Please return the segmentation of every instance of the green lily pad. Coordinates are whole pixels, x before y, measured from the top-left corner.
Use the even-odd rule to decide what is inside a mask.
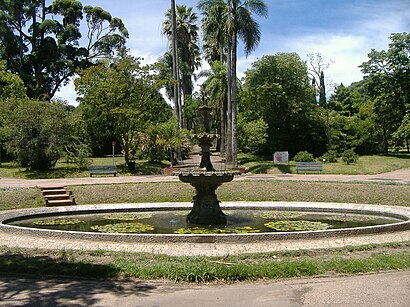
[[[104,216],[104,219],[115,220],[119,220],[130,221],[134,220],[151,218],[153,215],[152,213],[144,212],[140,212],[138,213],[117,213],[109,214]]]
[[[274,211],[273,211],[264,211],[266,212],[254,213],[254,217],[257,217],[267,219],[292,219],[300,217],[304,215],[303,213],[295,212]]]
[[[326,223],[313,221],[299,220],[294,221],[290,221],[284,220],[285,221],[270,222],[263,224],[268,228],[273,229],[277,231],[289,232],[292,231],[305,231],[324,230],[329,228],[332,227],[331,225]]]
[[[260,230],[252,228],[253,227],[247,226],[242,226],[244,227],[228,228],[212,228],[210,229],[202,227],[182,228],[177,229],[174,233],[179,234],[234,234],[253,233],[260,232]]]
[[[53,219],[51,220],[42,220],[33,222],[33,225],[42,226],[55,226],[74,225],[82,223],[84,223],[85,222],[78,219]]]
[[[152,225],[140,223],[139,222],[133,223],[129,223],[123,222],[125,223],[120,223],[110,224],[99,226],[100,225],[91,226],[91,229],[94,230],[105,233],[141,233],[154,230],[155,229]]]

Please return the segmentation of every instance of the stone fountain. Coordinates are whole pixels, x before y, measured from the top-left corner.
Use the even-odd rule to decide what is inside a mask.
[[[187,216],[187,221],[189,224],[206,225],[225,225],[227,220],[225,215],[220,208],[220,202],[217,198],[216,189],[223,183],[232,181],[237,172],[233,171],[219,170],[215,170],[211,161],[211,150],[212,143],[216,136],[209,133],[210,129],[209,116],[212,110],[209,106],[202,106],[199,109],[204,121],[205,132],[197,136],[201,150],[201,161],[198,168],[187,171],[179,171],[174,174],[179,176],[180,181],[191,184],[196,189],[196,194],[193,198],[193,207],[191,211]]]

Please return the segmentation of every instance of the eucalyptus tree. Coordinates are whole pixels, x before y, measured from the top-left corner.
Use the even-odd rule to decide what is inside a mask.
[[[61,86],[67,83],[76,73],[80,69],[90,66],[99,58],[113,55],[115,51],[124,47],[128,33],[121,19],[112,17],[110,13],[99,7],[84,6],[77,0],[54,0],[49,6],[45,0],[1,0],[0,5],[0,59],[5,60],[9,71],[19,75],[25,83],[29,98],[48,100],[52,98]],[[82,36],[81,29],[81,22],[85,18],[87,34]]]
[[[188,7],[184,5],[177,5],[176,8],[175,29],[176,41],[176,50],[178,62],[178,71],[181,81],[180,85],[182,89],[183,95],[192,95],[193,91],[193,80],[194,72],[200,65],[200,55],[198,43],[199,39],[197,21],[198,18],[192,7]],[[162,33],[168,38],[172,45],[173,31],[173,24],[172,10],[168,10],[166,14],[166,19],[163,25],[163,29]]]
[[[228,80],[230,98],[228,104],[228,133],[226,153],[226,162],[233,165],[233,167],[237,167],[237,71],[237,46],[238,38],[243,41],[246,55],[248,55],[258,46],[261,36],[260,27],[253,17],[251,13],[261,16],[267,16],[268,10],[267,6],[263,0],[201,0],[198,5],[199,9],[203,12],[209,12],[204,15],[217,14],[218,18],[221,18],[219,22],[219,27],[213,28],[208,28],[208,35],[216,35],[217,31],[224,30],[227,46]],[[216,20],[217,18],[213,18],[209,17],[209,20]],[[220,12],[223,12],[221,17]]]

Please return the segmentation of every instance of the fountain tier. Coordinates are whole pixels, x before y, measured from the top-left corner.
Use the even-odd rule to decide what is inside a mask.
[[[198,169],[189,171],[181,171],[173,173],[179,176],[180,180],[185,183],[189,183],[196,189],[196,194],[193,199],[193,209],[187,216],[187,221],[189,224],[208,225],[222,225],[226,224],[226,216],[222,211],[220,207],[220,203],[215,192],[218,187],[223,183],[232,181],[236,172],[220,171],[215,171],[211,161],[211,153],[210,149],[215,136],[210,133],[209,116],[212,110],[210,107],[204,106],[198,108],[203,117],[204,121],[205,133],[197,136],[201,150],[201,161]]]

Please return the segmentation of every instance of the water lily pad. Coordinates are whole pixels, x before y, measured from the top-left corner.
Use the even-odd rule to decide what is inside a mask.
[[[260,232],[260,230],[253,228],[249,226],[242,226],[244,227],[226,228],[209,228],[199,227],[185,228],[181,228],[177,229],[174,233],[179,234],[228,234],[253,233]]]
[[[257,217],[267,219],[292,219],[300,217],[304,215],[303,213],[297,212],[274,211],[273,211],[264,211],[266,212],[254,213],[254,217]]]
[[[101,232],[108,233],[141,233],[154,230],[155,229],[152,225],[140,223],[139,222],[133,223],[127,223],[123,222],[125,223],[119,223],[102,225],[102,226],[98,225],[92,226],[91,229],[94,230]]]
[[[109,214],[104,216],[104,219],[115,220],[119,220],[130,221],[134,220],[151,218],[153,215],[152,213],[144,212],[140,212],[138,213],[115,213]]]
[[[55,226],[74,225],[82,223],[84,223],[85,222],[78,219],[52,219],[50,220],[42,220],[33,222],[33,225],[42,226]]]
[[[294,221],[290,221],[284,220],[285,221],[270,222],[263,224],[268,228],[273,229],[277,231],[282,231],[286,232],[295,231],[305,231],[324,230],[329,228],[332,227],[331,225],[326,223],[314,221],[298,220]]]

